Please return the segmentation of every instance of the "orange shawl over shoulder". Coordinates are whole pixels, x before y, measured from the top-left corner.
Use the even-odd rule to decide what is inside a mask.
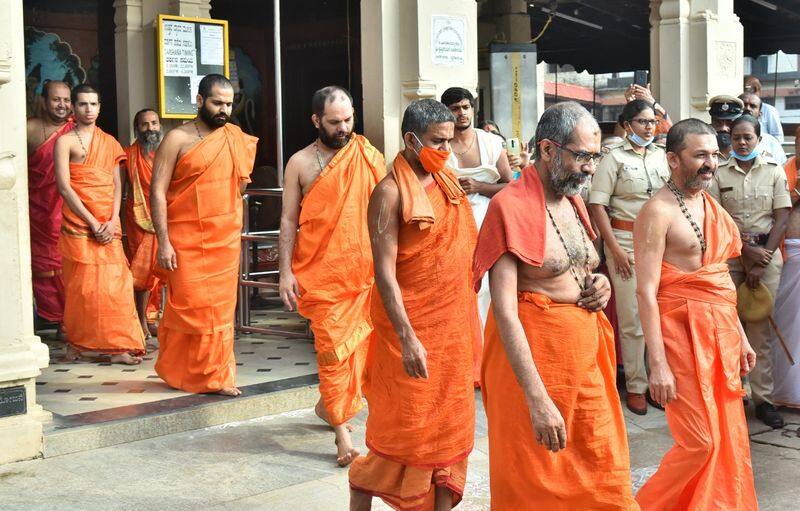
[[[793,204],[799,197],[797,191],[796,191],[798,175],[797,162],[797,155],[792,157],[785,163],[784,168],[787,178],[787,182]]]
[[[744,393],[740,377],[741,340],[736,305],[736,290],[728,271],[727,260],[739,256],[742,248],[739,233],[733,220],[711,196],[704,192],[705,202],[704,233],[707,245],[702,267],[688,274],[666,262],[662,263],[658,297],[662,334],[668,364],[676,379],[677,399],[666,407],[667,422],[676,444],[665,456],[658,470],[638,493],[637,499],[643,511],[716,510],[758,510],[754,486],[747,425],[741,397]]]
[[[126,201],[126,210],[125,223],[128,251],[134,282],[134,289],[138,291],[151,290],[155,285],[157,280],[153,272],[157,247],[154,228],[150,213],[149,200],[152,171],[152,164],[142,152],[140,145],[138,141],[125,149],[127,178],[130,185],[131,194]]]
[[[374,273],[367,222],[367,206],[373,189],[386,173],[384,158],[363,136],[356,135],[334,157],[321,173],[302,200],[297,238],[291,267],[300,287],[299,312],[310,321],[315,338],[322,399],[333,424],[338,425],[352,418],[362,407],[362,379],[367,349],[358,349],[373,331],[369,316],[370,298],[374,280]],[[348,360],[358,351],[357,360]]]
[[[544,509],[556,511],[589,510],[634,510],[638,507],[633,499],[630,481],[629,453],[623,415],[616,387],[616,366],[613,329],[603,313],[592,313],[573,304],[554,303],[545,295],[522,291],[518,296],[518,312],[535,364],[547,391],[565,421],[567,434],[567,450],[552,453],[536,443],[526,399],[511,367],[492,310],[487,318],[482,377],[483,401],[489,425],[491,509]],[[530,166],[523,171],[522,179],[508,185],[492,199],[479,236],[475,256],[473,283],[478,288],[482,276],[504,253],[510,252],[526,264],[541,266],[544,260],[547,226],[542,184],[535,168]],[[589,235],[594,237],[583,203],[579,197],[571,198]]]
[[[94,351],[107,354],[122,353],[143,353],[144,339],[137,317],[133,297],[132,280],[121,242],[121,231],[118,226],[113,240],[105,245],[98,244],[89,226],[64,201],[59,249],[63,258],[66,295],[64,325],[68,341],[80,351]],[[88,210],[99,222],[106,222],[114,216],[114,171],[125,157],[122,148],[113,137],[96,127],[84,163],[70,163],[70,185]]]
[[[371,308],[374,332],[370,348],[366,393],[370,410],[367,422],[366,442],[370,450],[369,457],[355,460],[351,469],[351,485],[360,491],[381,496],[388,502],[406,502],[400,509],[413,509],[412,503],[432,493],[437,477],[454,492],[458,501],[463,490],[463,464],[473,447],[475,410],[472,371],[472,340],[480,334],[475,295],[470,288],[470,261],[476,237],[474,218],[468,201],[459,187],[443,187],[441,183],[450,180],[457,183],[451,169],[443,169],[435,183],[426,190],[400,153],[394,161],[393,174],[398,184],[402,206],[396,265],[396,277],[403,295],[403,305],[416,335],[427,351],[428,379],[410,378],[403,369],[400,341],[387,315],[377,288],[373,291]],[[433,218],[420,219],[417,206],[428,209]],[[388,470],[399,475],[390,485],[384,485]],[[421,228],[420,222],[425,222],[428,228]],[[415,206],[408,210],[410,199]]]
[[[70,120],[47,139],[28,157],[28,179],[31,257],[33,288],[37,315],[48,321],[61,322],[63,317],[64,301],[64,290],[61,259],[58,248],[58,241],[61,222],[62,198],[56,186],[54,166],[54,150],[57,139],[74,127],[74,123]]]
[[[166,195],[169,237],[177,256],[177,269],[166,273],[167,295],[163,317],[159,324],[159,355],[155,371],[171,386],[190,392],[212,392],[235,385],[235,360],[233,354],[233,329],[237,293],[242,217],[241,182],[248,182],[255,158],[257,138],[245,134],[236,126],[229,123],[215,130],[193,146],[178,160]]]

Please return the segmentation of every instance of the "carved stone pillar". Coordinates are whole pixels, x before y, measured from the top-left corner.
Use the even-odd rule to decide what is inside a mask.
[[[22,0],[8,0],[0,3],[0,107],[7,122],[0,123],[0,273],[3,277],[4,286],[2,302],[0,306],[0,464],[40,456],[42,451],[42,423],[51,417],[36,402],[35,379],[48,364],[48,349],[33,333],[33,304],[31,275],[27,185],[26,130],[23,13]]]

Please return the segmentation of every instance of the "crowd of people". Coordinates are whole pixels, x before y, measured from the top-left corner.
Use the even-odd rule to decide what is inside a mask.
[[[645,86],[629,88],[614,138],[604,140],[595,118],[576,102],[560,102],[544,111],[531,141],[513,150],[490,120],[475,127],[475,98],[466,88],[449,88],[440,98],[412,101],[401,118],[402,147],[390,163],[366,138],[353,132],[355,111],[349,91],[335,85],[318,90],[310,100],[317,139],[290,157],[285,172],[279,246],[280,294],[286,306],[309,320],[314,337],[320,384],[316,414],[334,429],[337,464],[349,468],[352,510],[367,510],[376,496],[396,509],[452,509],[462,498],[475,428],[475,388],[480,388],[488,425],[492,509],[757,510],[744,406],[752,400],[757,418],[775,429],[784,425],[776,405],[800,406],[800,377],[790,355],[800,338],[796,312],[800,302],[800,214],[792,212],[797,175],[796,156],[784,164],[777,113],[760,100],[760,85],[749,76],[742,96],[717,96],[708,103],[712,124],[689,118],[674,123]],[[28,121],[32,265],[36,315],[61,325],[69,360],[80,361],[88,352],[106,355],[115,363],[139,364],[153,332],[158,338],[157,374],[170,386],[189,392],[239,395],[233,350],[243,193],[254,165],[256,140],[229,122],[234,90],[225,76],[208,74],[199,84],[197,117],[163,135],[157,112],[143,108],[134,118],[136,141],[126,149],[96,126],[101,97],[93,86],[45,83],[41,115]],[[633,496],[623,404],[635,414],[647,414],[648,405],[664,409],[675,444],[646,485]],[[363,407],[368,402],[365,457],[354,444],[349,422]],[[624,369],[624,401],[617,390],[617,349]]]

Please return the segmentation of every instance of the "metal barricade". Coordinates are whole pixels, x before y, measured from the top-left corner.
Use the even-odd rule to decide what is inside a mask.
[[[250,289],[278,289],[279,284],[272,282],[265,282],[258,280],[267,276],[279,276],[279,271],[275,270],[259,271],[251,271],[251,249],[257,253],[259,248],[270,248],[278,246],[279,230],[250,232],[250,198],[255,197],[267,197],[280,198],[282,194],[282,188],[265,188],[263,189],[248,189],[242,194],[243,206],[243,226],[241,238],[240,273],[238,291],[236,322],[236,330],[243,333],[254,333],[304,339],[311,338],[311,334],[307,320],[302,320],[307,324],[304,332],[291,331],[268,327],[252,326],[250,310]],[[284,314],[297,314],[281,310],[268,312]]]

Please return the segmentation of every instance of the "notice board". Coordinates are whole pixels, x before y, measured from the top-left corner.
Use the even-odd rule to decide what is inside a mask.
[[[196,98],[199,82],[204,76],[214,73],[229,77],[228,44],[228,22],[224,20],[182,17],[162,14],[158,18],[156,34],[158,57],[158,78],[159,114],[162,118],[173,119],[189,119],[195,117],[197,110]]]

